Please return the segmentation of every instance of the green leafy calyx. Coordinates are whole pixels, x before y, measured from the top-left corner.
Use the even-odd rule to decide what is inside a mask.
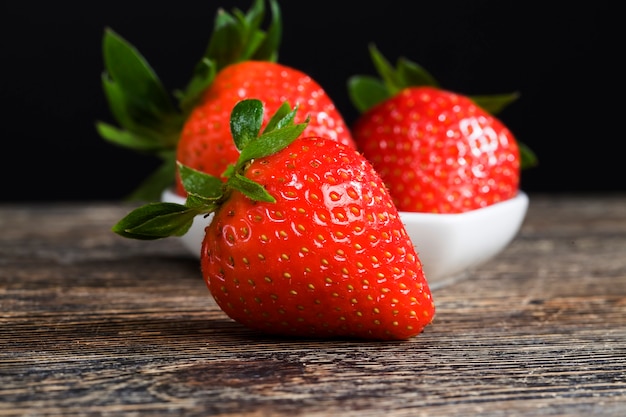
[[[237,161],[228,168],[225,182],[218,178],[177,163],[182,182],[187,194],[185,204],[162,202],[152,202],[136,208],[113,226],[112,230],[123,237],[142,240],[151,240],[174,236],[182,236],[189,230],[195,217],[216,212],[226,199],[230,198],[233,192],[240,192],[252,200],[272,203],[276,201],[261,184],[251,180],[245,176],[246,170],[254,160],[275,154],[286,147],[299,137],[308,124],[308,118],[304,123],[294,124],[297,108],[291,109],[287,101],[273,114],[262,133],[261,129],[263,120],[263,103],[257,99],[247,99],[238,102],[231,113],[230,126],[234,142],[240,151],[240,155]]]

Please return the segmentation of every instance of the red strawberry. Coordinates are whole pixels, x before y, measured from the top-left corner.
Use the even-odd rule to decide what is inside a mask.
[[[178,157],[190,166],[219,176],[228,164],[237,160],[237,153],[228,134],[229,113],[238,100],[251,95],[262,99],[271,110],[275,110],[284,99],[299,105],[312,116],[307,134],[324,135],[355,147],[347,126],[331,100],[316,82],[300,71],[277,64],[278,48],[283,32],[277,0],[269,0],[272,18],[266,32],[260,28],[265,19],[264,0],[255,0],[247,14],[237,9],[231,14],[220,8],[216,14],[213,30],[206,51],[194,69],[192,78],[183,91],[175,91],[175,103],[146,60],[133,46],[108,28],[105,32],[103,50],[106,71],[103,75],[103,86],[112,114],[120,127],[102,122],[97,123],[98,133],[105,139],[117,145],[155,156],[162,160],[162,165],[127,198],[134,200],[154,201],[159,199],[163,190],[178,182],[175,162]],[[184,195],[184,190],[179,182],[177,190]]]
[[[389,189],[398,210],[415,212],[456,213],[481,208],[513,197],[518,193],[523,157],[528,165],[534,164],[534,155],[519,143],[509,129],[486,109],[496,112],[515,98],[517,94],[487,97],[470,97],[440,88],[430,74],[416,64],[402,59],[395,70],[373,46],[369,49],[375,64],[385,83],[369,77],[354,77],[349,82],[349,91],[353,102],[362,113],[352,127],[353,136],[358,148],[380,174]]]
[[[185,165],[218,177],[222,175],[227,166],[238,158],[239,152],[233,144],[229,128],[230,111],[238,101],[249,96],[262,100],[266,110],[266,115],[274,113],[284,101],[296,104],[302,113],[310,116],[310,121],[303,135],[308,136],[321,136],[335,140],[354,148],[356,147],[343,118],[330,98],[319,84],[304,72],[278,63],[265,61],[246,61],[228,66],[219,72],[185,123],[177,149],[177,160]],[[177,180],[177,192],[181,195],[186,195],[182,183]]]
[[[201,270],[212,295],[226,314],[247,327],[269,334],[321,338],[350,337],[377,340],[401,340],[415,336],[432,322],[435,310],[430,291],[418,255],[380,178],[366,159],[352,148],[327,138],[300,136],[307,123],[293,124],[296,112],[284,104],[269,122],[262,135],[258,136],[264,119],[261,100],[243,100],[235,106],[231,120],[232,136],[241,154],[236,163],[227,170],[225,183],[220,179],[180,165],[181,177],[188,193],[186,204],[154,203],[136,209],[114,226],[113,230],[126,238],[154,239],[186,233],[196,215],[214,212],[214,218],[207,228],[201,251]]]

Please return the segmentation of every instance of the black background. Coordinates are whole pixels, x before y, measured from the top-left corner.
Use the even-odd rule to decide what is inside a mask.
[[[375,75],[366,46],[373,41],[391,62],[403,55],[425,66],[445,88],[470,95],[520,91],[521,98],[499,115],[517,137],[536,151],[540,164],[522,174],[522,188],[529,192],[572,192],[625,191],[624,158],[624,101],[621,91],[624,77],[623,46],[617,23],[620,14],[605,2],[566,2],[567,8],[541,8],[541,3],[498,1],[398,1],[349,2],[319,0],[311,2],[285,1],[281,3],[284,29],[279,61],[307,72],[326,89],[349,124],[357,117],[346,93],[346,79],[355,73]],[[0,97],[2,101],[1,146],[1,174],[4,190],[0,195],[2,201],[105,200],[124,198],[156,165],[156,160],[111,145],[98,136],[93,125],[98,120],[112,122],[99,80],[103,69],[101,44],[104,28],[108,25],[139,49],[170,91],[184,86],[192,68],[204,51],[217,8],[249,10],[251,1],[182,1],[170,2],[3,2],[0,8]]]

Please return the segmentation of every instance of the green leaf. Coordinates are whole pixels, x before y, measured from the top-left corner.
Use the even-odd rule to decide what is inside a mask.
[[[302,124],[293,124],[297,108],[290,111],[288,103],[284,102],[270,118],[268,130],[267,126],[260,138],[258,136],[263,119],[263,103],[257,99],[244,99],[236,104],[231,114],[231,130],[235,143],[241,152],[235,167],[236,172],[243,168],[248,161],[273,154],[284,148],[296,139],[304,131],[309,121],[308,117]]]
[[[198,213],[197,211],[176,203],[149,203],[132,211],[126,216],[113,226],[112,231],[124,237],[142,240],[153,240],[163,238],[170,236],[182,236],[188,231],[192,224],[194,218]]]
[[[229,178],[235,174],[235,165],[233,164],[229,164],[221,175],[224,178]]]
[[[244,35],[242,42],[241,58],[248,60],[260,46],[264,42],[266,34],[262,31],[254,30],[259,27],[264,17],[264,9],[263,0],[257,0],[246,16],[240,10],[235,10],[235,13],[241,26],[247,29],[241,33]]]
[[[424,68],[418,64],[402,57],[398,61],[397,68],[397,72],[399,80],[397,87],[401,89],[410,86],[430,86],[439,88],[439,84],[431,74]]]
[[[174,146],[178,140],[178,133],[182,126],[182,120],[178,114],[157,114],[151,112],[149,103],[143,103],[141,98],[129,96],[119,83],[113,81],[107,74],[103,72],[102,79],[102,85],[111,113],[119,125],[145,144],[139,148],[130,148],[135,150],[140,149],[153,149],[157,150]],[[144,101],[150,99],[146,97]],[[119,144],[124,146],[124,142]]]
[[[214,29],[207,48],[205,55],[215,63],[218,70],[226,66],[228,63],[237,62],[240,55],[241,57],[242,41],[242,30],[238,26],[238,21],[220,7],[216,15],[214,23]]]
[[[183,186],[187,192],[208,199],[217,199],[223,197],[223,187],[224,183],[221,179],[194,169],[177,162],[178,170]]]
[[[256,139],[259,134],[263,120],[263,105],[261,101],[257,99],[252,99],[248,100],[243,100],[237,103],[233,109],[230,120],[230,128],[237,150],[241,150],[247,147],[248,143]]]
[[[163,164],[145,180],[129,195],[125,199],[131,201],[159,200],[162,190],[174,183],[175,170],[174,153],[184,121],[181,113],[177,110],[168,94],[155,73],[141,54],[129,43],[108,27],[103,34],[103,53],[105,69],[102,75],[103,90],[113,117],[119,125],[118,127],[104,122],[96,122],[96,130],[102,138],[115,145],[142,153],[151,154],[163,160]]]
[[[281,105],[270,119],[267,124],[263,132],[264,134],[283,127],[290,125],[294,123],[297,107],[292,110],[287,102],[281,103]]]
[[[377,104],[389,98],[389,93],[385,85],[377,78],[370,76],[357,76],[359,75],[349,78],[348,83],[348,93],[352,103],[359,112],[363,113],[373,107]]]
[[[96,127],[98,134],[104,139],[118,146],[127,148],[142,152],[154,152],[162,149],[161,145],[156,140],[152,140],[149,137],[135,134],[127,130],[122,130],[114,126],[104,122],[97,122]]]
[[[250,59],[259,61],[260,60],[264,61],[277,62],[278,58],[278,51],[282,36],[282,20],[280,8],[276,0],[269,0],[272,16],[271,22],[266,32],[266,36],[264,37],[263,41],[258,47],[256,51],[250,55]]]
[[[513,102],[518,99],[520,95],[518,91],[506,94],[490,95],[475,96],[471,96],[472,100],[483,109],[491,114],[495,115],[499,113],[506,107]]]
[[[241,152],[237,165],[239,166],[245,162],[271,155],[281,150],[297,139],[307,126],[307,122],[284,127],[263,135],[263,140],[257,140],[249,143]]]
[[[119,93],[124,97],[127,109],[133,120],[142,122],[141,124],[151,126],[158,126],[164,115],[178,112],[172,102],[168,93],[164,88],[159,79],[142,55],[131,45],[111,29],[106,28],[103,44],[103,51],[105,66],[112,83],[116,84]]]
[[[126,97],[120,84],[113,81],[105,71],[101,77],[103,91],[107,100],[109,108],[114,118],[119,124],[122,127],[126,129],[135,129],[136,125],[135,121],[132,118],[127,110],[128,103]]]
[[[268,193],[263,186],[239,174],[236,174],[228,179],[228,185],[230,189],[237,190],[253,200],[258,201],[268,202],[272,203],[276,201],[275,198]]]
[[[520,161],[521,169],[524,170],[532,168],[538,165],[538,159],[536,155],[527,145],[523,143],[518,141],[518,145],[520,152]]]
[[[369,47],[370,55],[373,63],[377,71],[388,91],[389,96],[392,96],[398,93],[401,89],[405,87],[402,83],[402,81],[398,73],[390,63],[379,51],[374,44],[370,44]]]
[[[380,52],[374,44],[370,44],[369,48],[371,59],[379,76],[377,77],[362,75],[357,75],[353,76],[348,79],[348,92],[350,100],[356,109],[362,114],[377,104],[395,95],[405,88],[413,86],[430,86],[439,87],[438,83],[432,75],[424,68],[418,64],[403,57],[399,58],[395,69],[391,64]]]
[[[219,9],[216,15],[212,34],[204,56],[212,60],[215,64],[218,71],[230,64],[253,59],[267,61],[276,61],[278,48],[282,34],[280,11],[276,2],[272,0],[271,5],[273,16],[270,27],[267,33],[260,28],[265,16],[264,0],[256,0],[246,14],[236,8],[230,14],[223,9]]]
[[[217,198],[208,198],[201,195],[188,193],[185,203],[186,206],[192,208],[199,210],[208,214],[217,210],[221,204],[221,199]]]

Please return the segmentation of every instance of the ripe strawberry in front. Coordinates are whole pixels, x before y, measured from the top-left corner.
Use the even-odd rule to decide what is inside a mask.
[[[515,197],[519,189],[522,163],[534,164],[534,155],[516,139],[510,130],[492,114],[516,98],[516,94],[479,97],[470,97],[440,88],[430,74],[414,63],[400,59],[397,70],[393,69],[373,46],[370,52],[384,82],[367,77],[353,77],[349,86],[353,103],[363,112],[351,129],[358,148],[371,162],[386,183],[399,211],[443,213],[458,213],[485,207]]]
[[[287,113],[288,107],[282,106],[268,124],[269,128],[257,137],[263,119],[258,110],[263,106],[259,100],[244,100],[234,108],[231,126],[241,157],[228,171],[226,184],[217,178],[181,165],[181,177],[188,193],[186,204],[154,203],[131,213],[113,228],[118,234],[131,238],[152,239],[186,233],[195,214],[215,212],[213,220],[207,228],[201,251],[201,269],[209,289],[218,304],[228,316],[250,328],[266,333],[292,336],[322,338],[349,337],[377,340],[403,340],[419,334],[433,319],[435,307],[419,258],[382,181],[366,159],[352,148],[327,138],[299,136],[307,123],[293,124],[295,110]]]
[[[268,192],[277,197],[276,203],[262,204],[246,198],[231,198],[222,207],[208,229],[201,252],[202,268],[212,293],[223,310],[237,321],[265,332],[322,336],[345,335],[375,338],[406,338],[418,332],[431,318],[431,302],[418,258],[396,211],[378,177],[360,155],[353,150],[328,139],[306,138],[295,142],[279,153],[253,162],[246,172],[246,177],[264,186]]]

